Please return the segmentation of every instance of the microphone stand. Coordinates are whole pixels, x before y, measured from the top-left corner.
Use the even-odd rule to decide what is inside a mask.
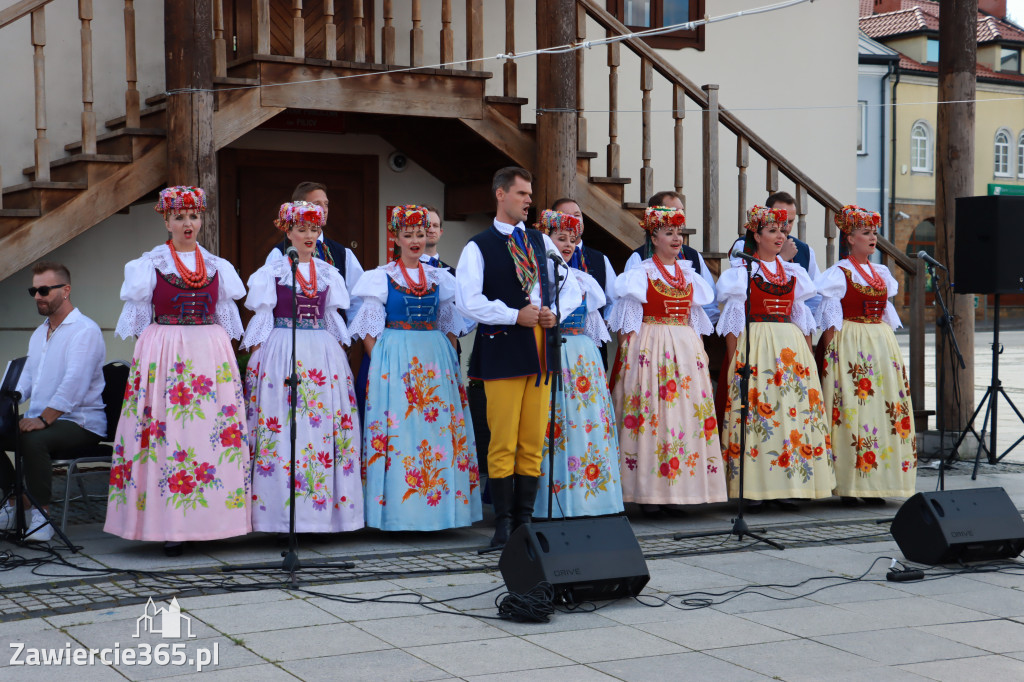
[[[289,255],[292,282],[291,287],[292,298],[291,321],[291,372],[285,383],[289,388],[290,402],[289,434],[290,444],[289,500],[289,529],[288,550],[282,552],[283,561],[282,569],[289,573],[290,581],[295,585],[295,572],[301,567],[297,554],[297,537],[295,529],[295,481],[297,426],[297,391],[298,383],[296,349],[297,345],[297,328],[298,320],[297,301],[298,285],[297,280],[298,258],[293,258]]]
[[[937,353],[936,361],[938,369],[938,394],[941,399],[944,394],[945,384],[945,365],[942,357],[948,343],[961,369],[965,368],[965,363],[952,329],[953,318],[946,305],[932,263],[926,261],[928,271],[935,283],[934,289],[936,302],[940,307],[942,314],[936,322],[939,329],[943,353]],[[945,415],[941,405],[937,405],[937,420],[940,440],[939,449],[939,490],[945,490],[945,470],[951,466],[945,454]],[[951,451],[949,459],[957,455],[959,442]]]
[[[747,272],[745,310],[743,368],[736,371],[740,376],[739,398],[741,402],[740,411],[741,420],[739,464],[739,495],[737,499],[737,515],[729,531],[715,531],[692,533],[681,533],[673,536],[673,540],[677,540],[723,535],[735,535],[738,540],[742,541],[743,537],[747,536],[781,550],[784,546],[759,534],[766,531],[752,532],[743,517],[745,502],[744,498],[747,419],[749,415],[749,385],[752,372],[749,364],[750,342],[750,314],[752,278],[753,278],[752,261],[745,259]]]
[[[556,438],[555,433],[557,396],[563,388],[561,361],[561,352],[564,341],[561,333],[560,322],[559,283],[565,280],[559,268],[559,263],[554,264],[554,280],[553,284],[554,294],[553,301],[556,324],[549,332],[552,345],[555,350],[554,354],[553,367],[549,367],[551,379],[550,406],[548,437],[548,507],[547,522],[553,521],[554,477],[553,469]]]

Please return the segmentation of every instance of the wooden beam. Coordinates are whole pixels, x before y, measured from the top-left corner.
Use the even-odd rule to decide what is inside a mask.
[[[481,136],[501,152],[510,158],[516,164],[527,169],[536,167],[536,158],[537,146],[531,138],[506,117],[498,113],[491,107],[485,107],[482,118],[476,119],[461,118],[462,123]]]
[[[599,187],[589,182],[587,176],[577,175],[577,193],[574,195],[585,215],[599,225],[610,235],[632,250],[643,243],[643,232],[634,216],[623,208],[622,204],[616,201],[606,192]]]
[[[218,109],[214,115],[214,145],[218,151],[232,142],[285,110],[283,107],[262,106],[260,102],[260,89],[247,89],[219,93]]]
[[[537,57],[537,164],[535,169],[534,200],[538,205],[546,208],[558,197],[576,197],[576,170],[577,126],[576,109],[577,75],[575,56],[569,52],[558,54],[542,54]],[[576,36],[576,11],[575,0],[536,0],[537,46],[543,48],[573,43]]]

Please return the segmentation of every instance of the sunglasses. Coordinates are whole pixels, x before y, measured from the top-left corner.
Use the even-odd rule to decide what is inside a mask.
[[[35,287],[31,287],[27,290],[31,297],[35,297],[37,293],[44,297],[48,296],[52,290],[59,289],[68,286],[68,284],[63,284],[59,285]]]

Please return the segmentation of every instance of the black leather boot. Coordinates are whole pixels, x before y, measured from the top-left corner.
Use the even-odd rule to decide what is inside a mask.
[[[517,474],[513,476],[515,481],[514,502],[514,510],[512,524],[513,531],[523,524],[531,522],[539,486],[539,477],[530,477]]]
[[[490,478],[489,482],[491,499],[495,514],[495,531],[490,543],[491,548],[503,547],[507,542],[512,529],[512,518],[514,502],[514,481],[513,476],[501,478]]]

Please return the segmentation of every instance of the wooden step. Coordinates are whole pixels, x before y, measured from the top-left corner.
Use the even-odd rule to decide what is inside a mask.
[[[631,178],[611,177],[589,177],[588,182],[593,185],[599,187],[616,201],[620,203],[624,201],[625,186],[631,183]]]
[[[590,165],[592,160],[597,157],[597,152],[577,151],[577,173],[590,177]]]
[[[136,158],[162,139],[166,137],[166,130],[162,128],[120,128],[97,137],[97,149],[99,153],[110,155],[129,155],[132,159]],[[82,145],[80,141],[66,145],[64,149],[68,152],[74,154],[81,153]]]
[[[486,96],[484,99],[485,103],[491,106],[499,113],[515,123],[517,125],[521,125],[521,110],[522,106],[528,104],[529,100],[525,98],[515,97],[493,96]]]
[[[5,208],[0,210],[0,219],[7,218],[30,218],[39,217],[42,212],[38,209],[19,209]]]
[[[166,93],[159,93],[159,94],[146,98],[145,104],[150,107],[165,103],[167,99]]]
[[[90,184],[105,177],[115,170],[118,165],[131,162],[131,155],[87,154],[76,154],[50,162],[50,179],[54,181],[69,182],[83,182]],[[23,169],[22,173],[31,179],[35,178],[35,166]]]
[[[44,181],[42,182],[27,182],[2,189],[4,207],[12,209],[35,209],[45,213],[59,206],[87,188],[86,182],[70,182]]]
[[[520,123],[519,126],[520,129],[526,132],[535,132],[537,128],[537,123]]]
[[[165,122],[166,102],[161,102],[140,111],[140,119],[142,123],[152,125],[144,125],[141,127],[150,128],[162,128]],[[108,120],[104,124],[107,129],[112,130],[124,127],[126,122],[126,116],[121,116]]]
[[[238,77],[226,76],[224,77],[214,77],[213,82],[215,86],[217,85],[229,87],[250,86],[259,86],[260,82],[258,78]]]

